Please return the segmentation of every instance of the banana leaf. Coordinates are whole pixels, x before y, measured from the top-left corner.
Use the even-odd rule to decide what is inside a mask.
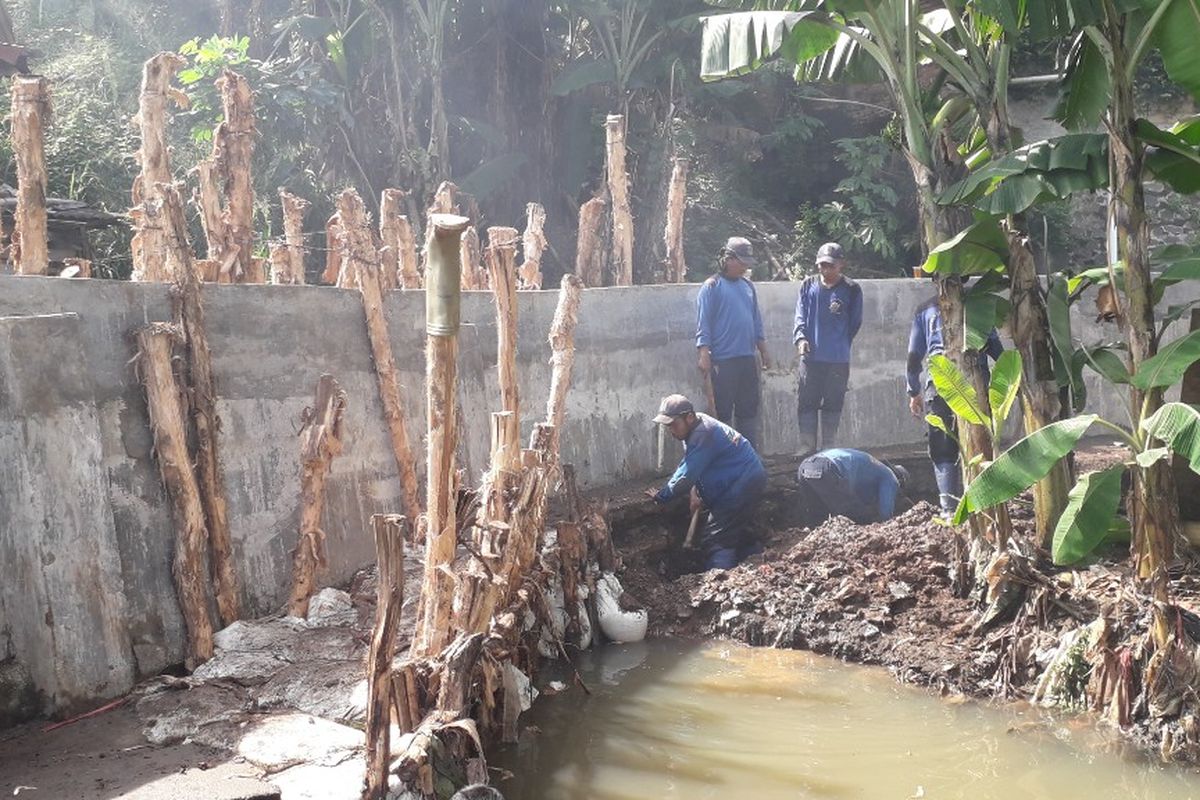
[[[1121,479],[1126,467],[1122,464],[1083,475],[1069,492],[1067,505],[1058,520],[1052,539],[1052,556],[1055,564],[1061,565],[1075,563],[1090,553],[1103,541],[1115,522],[1121,495]]]
[[[1006,350],[996,362],[992,370],[989,387],[989,400],[992,417],[998,426],[1006,420],[1018,395],[1022,373],[1022,364],[1020,354],[1014,350]]]
[[[952,361],[941,354],[930,357],[928,367],[930,376],[938,393],[956,415],[969,423],[990,428],[991,420],[981,409],[976,391],[968,382],[966,378]]]
[[[720,14],[704,17],[702,21],[702,52],[701,79],[707,81],[737,76],[753,71],[768,59],[778,56],[798,65],[823,54],[838,42],[840,33],[828,24],[824,14],[813,11],[751,11]]]
[[[1150,417],[1142,422],[1142,427],[1148,436],[1163,442],[1176,454],[1188,460],[1189,466],[1193,471],[1200,473],[1200,410],[1195,406],[1173,401],[1164,405]]]
[[[1166,387],[1174,384],[1182,379],[1184,373],[1191,364],[1200,359],[1200,331],[1194,331],[1173,341],[1155,355],[1142,363],[1131,379],[1131,383],[1136,387],[1143,390]]]
[[[1007,262],[1009,253],[1007,237],[1000,227],[998,218],[989,217],[975,222],[957,235],[932,250],[923,266],[924,272],[948,275],[981,275],[991,271],[1003,269]]]

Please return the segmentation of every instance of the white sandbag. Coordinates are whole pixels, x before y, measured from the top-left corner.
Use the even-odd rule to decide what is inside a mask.
[[[604,573],[596,583],[596,607],[600,628],[604,635],[614,642],[625,643],[642,641],[646,635],[648,624],[648,612],[644,609],[625,611],[620,608],[619,599],[624,591],[617,577],[610,573]]]

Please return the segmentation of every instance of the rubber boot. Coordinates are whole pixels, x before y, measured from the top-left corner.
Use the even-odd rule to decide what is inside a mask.
[[[837,446],[837,439],[842,413],[841,411],[835,412],[821,411],[821,449],[828,449]]]
[[[943,519],[950,520],[955,512],[961,492],[961,472],[957,462],[934,463],[935,477],[939,493],[939,504]]]

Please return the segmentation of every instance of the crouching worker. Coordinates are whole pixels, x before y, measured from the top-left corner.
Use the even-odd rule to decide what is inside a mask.
[[[907,471],[903,467],[882,462],[864,451],[844,448],[822,450],[806,459],[800,464],[797,476],[807,501],[815,510],[824,512],[829,516],[845,516],[860,525],[887,520],[895,515],[901,491],[908,479]]]
[[[654,422],[665,426],[674,438],[683,442],[685,450],[683,459],[665,486],[659,490],[649,489],[645,494],[661,505],[693,487],[693,504],[700,502],[709,512],[709,518],[701,536],[700,546],[704,554],[707,569],[730,569],[758,550],[753,531],[754,518],[767,481],[766,471],[757,453],[746,438],[728,425],[704,414],[696,413],[691,402],[684,395],[674,394],[663,399]]]

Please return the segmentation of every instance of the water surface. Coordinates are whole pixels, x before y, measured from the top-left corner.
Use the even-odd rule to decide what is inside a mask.
[[[584,654],[578,666],[593,695],[576,688],[542,699],[521,720],[528,727],[519,744],[499,749],[490,763],[513,772],[515,777],[495,782],[509,800],[798,799],[850,799],[1005,800],[1019,798],[1054,800],[1200,800],[1200,774],[1120,756],[1120,745],[1085,720],[1049,715],[1032,708],[943,701],[920,689],[898,685],[886,671],[845,664],[806,653],[750,648],[728,644],[662,640],[611,647]]]

